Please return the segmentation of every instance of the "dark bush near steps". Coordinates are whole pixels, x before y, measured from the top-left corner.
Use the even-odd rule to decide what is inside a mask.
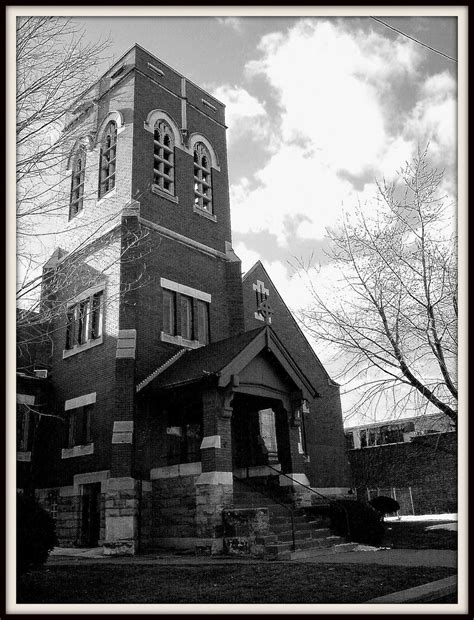
[[[397,512],[400,508],[399,503],[391,497],[383,496],[377,496],[369,502],[377,511],[384,515]]]
[[[46,511],[42,508],[34,497],[26,496],[22,494],[17,494],[17,574],[20,575],[45,563],[49,553],[57,543],[54,521]]]
[[[340,500],[332,502],[330,510],[332,528],[337,535],[344,536],[348,541],[361,543],[374,546],[380,546],[385,532],[383,522],[382,515],[369,504],[359,500],[355,501],[351,500]]]

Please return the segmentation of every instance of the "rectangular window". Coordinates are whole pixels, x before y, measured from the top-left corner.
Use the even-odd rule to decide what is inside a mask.
[[[189,340],[193,340],[193,306],[191,298],[183,295],[180,296],[181,314],[181,335],[183,339]]]
[[[198,339],[201,344],[205,345],[209,343],[209,304],[200,300],[197,300],[197,309]]]
[[[30,413],[28,406],[23,404],[17,403],[17,451],[24,452],[31,450],[31,445],[30,436],[31,438],[30,427],[31,422]]]
[[[352,432],[350,432],[345,434],[345,444],[346,450],[350,450],[354,449],[354,437]]]
[[[103,290],[75,304],[68,309],[67,316],[66,349],[70,349],[85,344],[90,341],[98,338],[102,335],[103,321]]]
[[[166,450],[163,462],[167,465],[174,465],[180,463],[200,462],[201,458],[202,427],[200,410],[195,408],[190,405],[184,405],[174,412],[168,411],[168,422],[169,426],[166,429]]]
[[[208,344],[210,340],[210,326],[209,309],[211,298],[211,294],[161,278],[163,301],[162,334],[168,336],[173,336],[166,342],[175,342],[179,345],[195,347]]]
[[[175,335],[176,331],[175,323],[176,324],[175,318],[176,316],[176,295],[174,291],[170,291],[166,289],[163,289],[163,332],[170,335]]]
[[[71,448],[80,445],[86,445],[92,443],[91,422],[93,405],[84,405],[86,406],[76,408],[69,411],[67,447]]]

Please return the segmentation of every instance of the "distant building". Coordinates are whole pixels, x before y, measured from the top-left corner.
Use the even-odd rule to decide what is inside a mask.
[[[378,495],[390,496],[397,500],[401,506],[399,514],[405,515],[457,512],[457,435],[454,431],[451,420],[443,414],[432,414],[414,417],[350,427],[345,429],[346,448],[352,472],[352,485],[357,491],[358,498],[368,500]]]
[[[235,504],[234,483],[238,478],[273,476],[282,488],[289,487],[295,504],[309,486],[328,496],[344,496],[350,488],[338,385],[331,380],[259,262],[242,278],[240,260],[232,250],[224,105],[166,64],[136,45],[113,65],[70,114],[66,130],[78,136],[71,153],[64,153],[70,191],[69,204],[64,206],[62,244],[45,265],[42,304],[64,304],[64,313],[53,315],[47,326],[50,357],[39,378],[31,365],[30,378],[21,381],[20,405],[36,404],[38,382],[48,382],[49,400],[39,421],[34,451],[23,411],[19,461],[32,464],[36,492],[44,506],[54,514],[61,545],[103,546],[109,555],[162,546],[193,548],[206,543],[214,550],[222,548],[222,510]],[[50,292],[56,275],[69,274],[61,291]],[[24,476],[18,476],[18,487],[27,486]],[[97,227],[98,215],[108,221]]]

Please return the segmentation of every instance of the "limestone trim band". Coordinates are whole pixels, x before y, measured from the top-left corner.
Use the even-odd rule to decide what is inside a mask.
[[[133,435],[134,421],[114,421],[113,428],[112,440],[112,444],[131,444],[133,440]]]
[[[225,471],[213,471],[211,472],[203,472],[196,481],[194,485],[233,485],[233,473]]]
[[[308,477],[303,473],[290,473],[288,474],[279,476],[279,482],[280,486],[293,486],[298,487],[299,485],[298,483],[302,484],[310,488],[310,483]]]
[[[213,436],[208,436],[203,438],[200,448],[201,450],[211,448],[221,448],[221,436],[219,435],[215,435]]]
[[[201,462],[194,462],[190,463],[185,463],[151,469],[150,472],[150,479],[152,480],[165,479],[197,475],[201,474],[202,470],[202,466]]]

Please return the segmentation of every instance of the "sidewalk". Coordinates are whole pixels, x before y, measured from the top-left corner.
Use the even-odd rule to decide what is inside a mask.
[[[225,555],[213,556],[180,555],[165,551],[153,554],[130,556],[104,556],[101,548],[90,549],[62,548],[57,547],[51,553],[47,563],[65,565],[69,564],[86,563],[140,564],[145,565],[153,564],[162,565],[207,565],[243,563],[245,564],[266,563],[267,561],[253,558],[239,557],[230,557]],[[291,562],[326,564],[377,564],[399,566],[406,566],[457,567],[457,551],[426,549],[422,550],[404,549],[391,549],[372,551],[352,551],[336,553],[330,552],[309,558],[295,560]]]

